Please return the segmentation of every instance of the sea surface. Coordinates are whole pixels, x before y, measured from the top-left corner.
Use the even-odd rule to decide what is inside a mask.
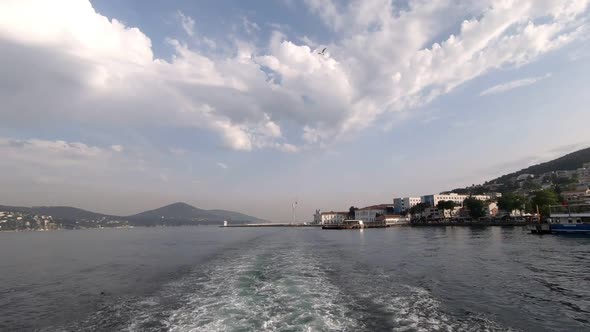
[[[410,227],[362,230],[323,230],[316,228],[255,228],[169,227],[165,228],[104,229],[71,231],[0,233],[0,331],[387,331],[590,331],[590,238],[529,235],[524,228]]]

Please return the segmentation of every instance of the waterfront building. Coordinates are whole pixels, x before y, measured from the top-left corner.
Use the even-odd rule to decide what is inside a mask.
[[[443,211],[435,207],[428,207],[422,212],[422,216],[428,220],[439,220],[444,218],[445,217]]]
[[[493,203],[485,204],[483,209],[486,217],[495,217],[498,213],[499,210],[498,209],[497,203],[491,202]]]
[[[313,222],[315,224],[320,224],[322,223],[322,219],[321,214],[319,209],[316,209],[315,212]]]
[[[332,211],[328,212],[322,212],[321,215],[321,224],[325,225],[326,224],[337,224],[341,223],[345,220],[348,219],[348,212],[337,212]]]
[[[375,221],[379,223],[384,223],[384,224],[389,226],[400,225],[405,225],[409,223],[410,221],[409,217],[398,215],[379,215],[381,216],[376,217]]]
[[[375,205],[362,208],[355,210],[355,220],[361,220],[366,223],[375,222],[378,215],[385,215],[389,212],[393,212],[394,208],[392,204],[378,204],[380,205]]]
[[[449,194],[430,195],[426,195],[421,197],[422,204],[423,203],[429,204],[432,207],[436,207],[439,201],[450,201],[454,202],[457,206],[463,206],[463,203],[466,198],[471,197],[484,201],[491,199],[490,195],[462,195],[455,193],[447,193]]]
[[[421,198],[419,197],[404,197],[402,198],[394,198],[393,203],[394,209],[394,213],[399,214],[406,212],[414,206],[421,202]]]

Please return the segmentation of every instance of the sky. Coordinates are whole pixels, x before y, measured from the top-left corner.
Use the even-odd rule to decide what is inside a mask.
[[[297,201],[297,219],[309,222],[315,209],[326,211],[391,202],[394,197],[424,195],[482,182],[590,145],[590,0],[499,0],[495,1],[355,0],[200,1],[96,0],[2,0],[0,10],[0,205],[69,205],[104,213],[126,215],[180,201],[205,209],[228,209],[275,221],[291,220],[292,202]]]

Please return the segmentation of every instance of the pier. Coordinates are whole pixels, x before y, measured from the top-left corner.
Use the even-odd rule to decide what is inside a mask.
[[[292,223],[261,223],[259,224],[229,224],[220,226],[218,227],[231,228],[238,228],[259,227],[321,227],[321,225],[312,224]]]

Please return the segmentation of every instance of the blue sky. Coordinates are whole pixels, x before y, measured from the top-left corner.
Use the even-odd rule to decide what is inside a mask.
[[[0,41],[3,53],[0,57],[0,95],[3,101],[0,141],[1,204],[39,205],[44,204],[73,205],[101,212],[127,214],[182,200],[199,207],[231,209],[273,220],[290,220],[292,201],[298,200],[300,218],[311,218],[314,209],[331,210],[387,202],[398,196],[422,195],[480,182],[590,145],[588,89],[590,78],[589,1],[579,0],[438,2],[370,0],[345,2],[324,0],[288,1],[62,1],[6,1],[0,4]]]

